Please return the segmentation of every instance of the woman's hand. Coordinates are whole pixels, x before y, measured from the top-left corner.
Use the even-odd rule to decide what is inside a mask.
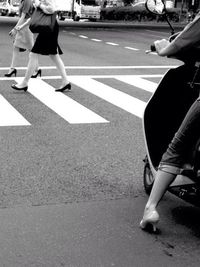
[[[22,28],[22,26],[17,26],[14,28],[18,31],[20,31]]]
[[[17,32],[16,28],[13,28],[9,33],[10,36],[13,37],[17,34]]]
[[[156,48],[156,52],[159,54],[157,55],[164,56],[166,55],[163,53],[165,48],[171,43],[167,40],[165,39],[161,39],[163,40],[158,40],[154,42],[155,48]]]

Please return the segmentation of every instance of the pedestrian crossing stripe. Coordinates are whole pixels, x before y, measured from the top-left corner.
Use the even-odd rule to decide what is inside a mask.
[[[147,80],[143,78],[135,76],[136,77],[124,76],[120,76],[122,77],[118,77],[117,79],[128,84],[139,88],[147,91],[153,93],[155,90],[157,86],[157,83],[150,81]]]
[[[32,125],[13,107],[1,94],[0,96],[0,126],[25,126]]]
[[[153,93],[158,85],[154,82],[147,80],[148,77],[162,77],[162,75],[103,75],[89,76],[83,75],[75,76],[68,76],[71,83],[88,92],[140,118],[142,118],[146,103],[136,98],[94,79],[95,78],[102,78],[111,77],[119,80],[120,81],[141,89]],[[77,102],[65,94],[54,91],[56,90],[52,86],[43,80],[51,78],[47,76],[40,79],[31,79],[29,82],[28,92],[55,112],[65,120],[71,124],[102,123],[108,123],[109,121]],[[11,106],[2,95],[0,98],[0,126],[12,126],[20,125],[25,126],[30,124],[15,108]],[[22,78],[18,77],[14,79],[18,84]],[[3,115],[7,113],[7,117]],[[61,78],[56,76],[57,78]]]
[[[64,94],[57,92],[55,92],[55,88],[40,79],[31,79],[29,83],[28,92],[30,93],[39,100],[55,112],[64,119],[70,123],[74,124],[75,123],[107,123],[108,121],[85,107]],[[21,79],[20,78],[16,78],[16,82],[19,83]]]
[[[142,101],[127,94],[113,88],[104,84],[102,87],[102,83],[90,78],[86,77],[82,77],[81,79],[77,79],[73,77],[69,78],[73,84],[77,85],[81,88],[101,98],[114,105],[119,107],[124,110],[139,117],[141,117],[143,113],[146,104]]]

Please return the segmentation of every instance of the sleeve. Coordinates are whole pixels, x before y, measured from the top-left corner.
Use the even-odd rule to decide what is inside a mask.
[[[29,14],[30,10],[32,6],[32,0],[25,0],[22,7],[21,12],[27,14]]]
[[[198,14],[192,22],[188,24],[172,42],[171,45],[172,46],[176,49],[177,52],[179,52],[183,50],[186,50],[192,47],[197,46],[200,44],[200,14]]]

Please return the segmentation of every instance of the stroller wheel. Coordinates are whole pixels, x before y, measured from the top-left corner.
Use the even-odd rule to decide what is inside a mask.
[[[148,159],[146,157],[144,168],[143,176],[143,180],[145,192],[149,195],[152,189],[152,188],[154,181],[154,177],[149,165]]]

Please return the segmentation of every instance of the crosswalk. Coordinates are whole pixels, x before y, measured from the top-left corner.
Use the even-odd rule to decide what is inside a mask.
[[[150,80],[149,78],[161,78],[163,75],[157,75],[152,75],[72,75],[68,77],[73,86],[76,86],[87,93],[89,93],[131,114],[140,118],[142,117],[146,104],[146,102],[106,84],[105,80],[111,78],[121,82],[135,88],[152,93],[154,92],[157,86],[157,83]],[[67,94],[55,92],[55,89],[45,80],[54,79],[61,79],[57,76],[43,76],[42,79],[31,79],[29,83],[28,93],[31,94],[39,101],[56,113],[66,121],[71,124],[80,124],[109,123],[110,121],[91,110],[89,106],[85,106],[72,98]],[[31,122],[27,121],[15,108],[8,102],[4,96],[0,95],[0,126],[30,126]],[[22,78],[18,77],[13,79],[18,83]],[[7,113],[7,117],[3,115]]]

